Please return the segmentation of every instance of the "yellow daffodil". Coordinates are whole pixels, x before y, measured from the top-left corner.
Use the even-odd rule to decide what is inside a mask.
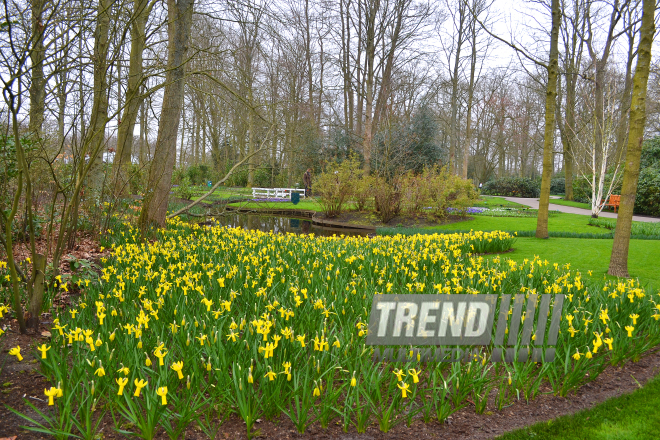
[[[61,389],[59,388],[51,387],[50,389],[46,389],[45,388],[44,393],[48,398],[48,405],[53,407],[54,403],[54,398],[57,397],[61,397],[63,393]]]
[[[409,390],[409,386],[407,383],[403,382],[400,383],[402,384],[397,384],[398,388],[401,389],[402,393],[402,398],[406,398],[407,396],[407,391]]]
[[[276,373],[274,373],[269,367],[269,370],[265,375],[264,377],[268,377],[269,379],[269,381],[273,381],[275,379],[276,375]]]
[[[415,369],[409,369],[408,371],[413,378],[413,383],[418,383],[419,381],[418,375],[421,373],[421,369],[420,371],[416,371]]]
[[[162,400],[161,399],[162,406],[167,405],[166,395],[167,395],[168,390],[166,386],[164,387],[159,387],[156,392],[158,396],[160,396]]]
[[[612,338],[608,338],[603,340],[603,342],[607,344],[610,351],[613,350],[612,345],[612,344],[614,341],[614,339]]]
[[[625,326],[625,329],[628,333],[628,337],[632,337],[632,332],[634,331],[635,327],[631,326]]]
[[[135,389],[134,396],[138,398],[142,389],[143,388],[147,386],[148,382],[144,380],[138,380],[137,377],[134,381],[134,385],[136,386],[136,391]]]
[[[397,381],[399,382],[403,381],[403,377],[407,374],[402,370],[398,369],[393,370],[393,374],[397,376]]]
[[[116,379],[116,383],[118,384],[119,388],[117,394],[118,395],[123,395],[123,390],[126,385],[128,382],[128,378],[127,378],[123,377],[125,378],[120,378]]]
[[[39,347],[36,348],[42,353],[41,357],[42,359],[46,359],[47,357],[46,355],[47,351],[51,349],[51,347],[50,346],[46,346],[46,344],[43,344]]]
[[[18,361],[22,361],[23,359],[22,355],[20,353],[21,350],[20,345],[9,350],[9,355],[13,356],[17,356],[16,357]]]
[[[174,363],[171,365],[171,369],[178,373],[178,377],[180,380],[184,378],[184,377],[181,370],[182,370],[183,366],[183,361],[179,361],[179,362]]]

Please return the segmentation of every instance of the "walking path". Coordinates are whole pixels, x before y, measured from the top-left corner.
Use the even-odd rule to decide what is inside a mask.
[[[551,210],[555,210],[561,212],[568,213],[591,216],[591,210],[574,207],[561,205],[559,205],[550,203],[549,208]],[[538,199],[534,198],[502,197],[506,200],[524,205],[534,209],[538,209],[539,205]],[[633,215],[633,221],[648,222],[660,222],[660,218],[643,216]],[[617,219],[617,215],[616,213],[602,211],[600,217]]]

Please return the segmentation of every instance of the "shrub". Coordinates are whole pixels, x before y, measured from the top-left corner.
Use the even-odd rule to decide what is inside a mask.
[[[327,166],[326,171],[320,174],[313,183],[313,192],[318,196],[318,200],[326,217],[337,217],[342,211],[346,202],[353,196],[356,183],[362,173],[359,162],[353,157],[340,163],[335,162],[331,163]]]
[[[382,178],[376,178],[374,181],[374,196],[376,212],[377,217],[384,223],[387,223],[399,214],[401,210],[401,193],[399,190],[399,184],[396,180],[391,184],[386,181]]]
[[[555,195],[561,195],[565,194],[565,178],[563,177],[556,177],[551,180],[551,183],[550,194]]]
[[[479,196],[471,181],[460,177],[450,172],[445,168],[439,170],[436,168],[426,168],[422,176],[423,181],[427,182],[429,198],[429,204],[431,208],[431,214],[439,218],[445,217],[449,213],[464,215],[468,209]]]
[[[486,182],[483,186],[482,191],[483,194],[515,197],[527,197],[532,198],[539,197],[540,193],[540,185],[538,181],[529,178],[511,177],[507,177]]]
[[[136,164],[131,164],[129,168],[129,178],[130,194],[141,194],[144,189],[144,183],[147,177],[147,168]]]
[[[194,194],[194,188],[191,184],[190,180],[188,176],[184,176],[180,181],[179,185],[174,188],[174,195],[179,198],[186,200],[190,200]]]
[[[352,199],[355,203],[357,211],[362,211],[368,208],[369,203],[373,200],[374,196],[374,186],[376,185],[376,181],[374,177],[370,176],[363,176],[356,180]]]
[[[655,216],[660,216],[660,168],[644,168],[640,170],[639,179],[636,194],[634,213]]]
[[[424,170],[423,174],[414,174],[411,170],[399,179],[401,190],[401,203],[403,211],[409,214],[415,214],[421,212],[423,208],[428,207],[431,195],[431,182],[428,181],[429,176],[428,170]]]

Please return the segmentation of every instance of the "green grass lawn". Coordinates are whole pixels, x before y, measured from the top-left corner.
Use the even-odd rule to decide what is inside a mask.
[[[609,239],[553,238],[545,240],[525,237],[516,239],[513,252],[505,254],[505,257],[518,261],[526,259],[531,259],[536,255],[552,263],[571,264],[570,268],[581,271],[585,278],[591,278],[587,273],[592,270],[592,277],[599,279],[605,277],[608,269],[613,240]],[[642,284],[647,284],[655,291],[660,290],[660,273],[655,265],[649,263],[660,261],[660,242],[653,240],[638,240],[632,239],[630,245],[628,267],[630,276],[638,278]]]
[[[440,231],[475,230],[491,231],[496,230],[511,231],[536,231],[537,219],[533,217],[529,218],[505,217],[492,217],[475,215],[473,219],[444,225],[435,226],[428,228]],[[589,217],[577,214],[557,213],[550,218],[548,223],[549,231],[600,234],[610,232],[600,228],[588,225]]]
[[[213,194],[204,200],[215,200],[231,198],[238,197],[248,197],[252,195],[251,188],[229,187],[223,187],[221,186],[215,190]],[[201,187],[195,187],[196,195],[192,197],[192,200],[196,200],[204,194],[207,190],[207,188]]]
[[[585,209],[591,210],[591,205],[587,203],[583,203],[574,201],[570,201],[562,199],[551,199],[550,202],[551,204],[555,204],[559,205],[568,206]]]
[[[535,425],[508,433],[498,438],[502,440],[527,440],[531,438],[561,440],[654,440],[660,438],[660,382],[660,378],[656,377],[644,387],[632,393],[611,399],[597,406],[593,410],[582,411],[571,416],[564,416],[552,421],[539,423]]]
[[[289,201],[281,202],[239,202],[230,204],[230,206],[251,209],[285,209],[321,211],[322,209],[320,204],[315,199],[311,198],[309,199],[301,199],[299,203],[295,205]]]
[[[525,206],[514,202],[508,201],[502,197],[493,196],[481,195],[478,201],[472,204],[473,207],[523,207]]]

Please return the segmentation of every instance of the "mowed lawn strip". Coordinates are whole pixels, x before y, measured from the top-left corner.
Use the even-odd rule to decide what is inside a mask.
[[[508,433],[497,438],[501,440],[518,440],[534,438],[538,439],[567,440],[657,440],[660,436],[660,376],[656,377],[642,388],[632,393],[608,400],[592,409],[579,412],[570,416],[564,416],[548,422],[542,422],[535,425]]]
[[[441,231],[470,230],[479,230],[488,231],[499,230],[515,232],[516,231],[532,231],[536,230],[537,221],[536,217],[493,217],[481,215],[475,215],[472,219],[448,224],[430,227],[430,229]],[[597,234],[604,234],[612,231],[589,225],[588,224],[589,217],[583,215],[563,213],[555,213],[549,219],[548,225],[549,231],[558,232],[590,233]]]
[[[574,201],[570,201],[562,199],[551,199],[549,204],[554,204],[573,207],[591,210],[591,205],[587,203],[578,202]],[[606,211],[612,211],[611,207]]]
[[[579,270],[585,278],[591,278],[587,273],[592,270],[592,277],[604,278],[613,278],[606,275],[609,265],[613,241],[609,239],[552,238],[546,240],[526,237],[517,239],[513,246],[514,251],[503,255],[516,261],[530,260],[536,255],[543,259],[553,263],[563,264],[570,263],[570,268]],[[653,293],[657,293],[660,288],[660,273],[656,263],[660,261],[660,241],[654,240],[640,240],[632,239],[630,243],[628,266],[630,277],[639,278],[641,284],[651,288]]]

